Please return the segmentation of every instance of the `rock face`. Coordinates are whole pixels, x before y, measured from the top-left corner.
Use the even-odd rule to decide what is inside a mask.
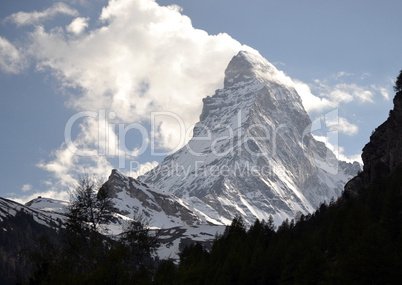
[[[216,91],[214,95],[203,100],[204,104],[200,120],[194,128],[193,137],[186,146],[168,157],[157,167],[138,179],[156,188],[176,196],[183,200],[202,220],[217,224],[228,224],[236,214],[242,216],[247,223],[253,223],[256,218],[267,220],[271,214],[278,224],[285,218],[293,218],[297,212],[307,213],[312,211],[324,201],[339,196],[346,182],[355,175],[360,168],[358,164],[339,163],[335,156],[323,143],[316,141],[310,133],[311,122],[294,87],[294,83],[286,76],[258,54],[241,52],[230,61],[225,73],[224,88]]]
[[[199,218],[193,213],[176,197],[168,193],[162,193],[135,179],[122,174],[117,170],[113,170],[106,184],[111,191],[112,200],[118,213],[129,218],[132,218],[141,216],[147,220],[149,220],[150,226],[161,228],[167,228],[184,225],[195,225],[200,224]]]
[[[345,185],[345,192],[353,196],[357,194],[358,189],[369,186],[377,177],[386,176],[392,173],[396,168],[402,164],[402,94],[402,90],[394,96],[394,109],[390,111],[390,114],[387,120],[377,128],[370,137],[370,142],[365,145],[362,154],[362,158],[364,165],[361,173]]]

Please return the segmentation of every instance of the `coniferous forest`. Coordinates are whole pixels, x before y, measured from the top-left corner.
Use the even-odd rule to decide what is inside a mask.
[[[182,252],[179,266],[175,267],[167,262],[161,265],[155,279],[155,284],[398,284],[402,277],[402,168],[398,168],[391,176],[379,179],[367,189],[361,189],[358,198],[347,197],[345,194],[336,201],[332,201],[329,205],[324,204],[312,215],[302,216],[298,222],[286,221],[275,231],[272,222],[257,221],[247,231],[241,219],[235,218],[222,236],[217,238],[211,251],[207,252],[198,244],[191,246]]]
[[[285,220],[276,230],[272,219],[265,221],[257,220],[248,230],[240,217],[236,217],[221,236],[216,237],[211,250],[207,251],[198,243],[184,249],[180,256],[179,265],[168,260],[160,261],[152,260],[151,254],[157,245],[144,226],[139,223],[132,224],[119,240],[106,239],[92,230],[97,224],[82,225],[83,217],[88,212],[75,208],[61,245],[56,246],[45,239],[39,239],[39,251],[32,255],[33,273],[30,279],[30,284],[397,284],[402,277],[402,167],[395,169],[391,176],[377,179],[370,187],[360,189],[357,197],[351,197],[345,193],[337,200],[323,205],[312,215],[301,216],[297,222]],[[88,199],[99,199],[99,195]]]

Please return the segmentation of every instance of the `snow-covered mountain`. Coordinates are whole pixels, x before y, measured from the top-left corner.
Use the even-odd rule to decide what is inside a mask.
[[[207,248],[211,246],[216,234],[222,234],[226,227],[207,224],[201,224],[199,219],[171,195],[164,195],[130,177],[125,176],[114,169],[107,182],[111,187],[112,200],[116,209],[112,219],[107,226],[107,235],[112,236],[119,235],[130,220],[142,216],[144,220],[149,222],[151,229],[151,234],[157,237],[160,245],[156,254],[161,259],[172,259],[178,262],[180,251],[186,246],[198,241]],[[67,220],[66,211],[67,201],[41,197],[36,198],[23,205],[19,203],[0,197],[0,232],[19,231],[24,231],[24,227],[33,227],[37,230],[38,234],[57,235],[60,229],[64,228]],[[26,220],[30,221],[28,226]],[[35,223],[42,227],[35,226]]]
[[[17,219],[22,216],[27,216],[31,217],[34,222],[52,229],[58,230],[61,226],[62,227],[65,221],[65,216],[62,214],[54,212],[50,213],[34,207],[30,207],[29,205],[23,205],[11,200],[6,199],[0,197],[0,221],[3,226],[7,224],[9,220],[13,220]],[[2,230],[7,231],[9,227],[3,227]]]
[[[63,216],[56,213],[53,215],[7,199],[0,197],[0,254],[1,258],[0,265],[0,284],[21,284],[24,279],[28,280],[31,272],[31,266],[27,261],[28,253],[37,250],[38,244],[38,239],[45,236],[48,241],[56,245],[61,239],[60,230],[63,225]]]
[[[179,250],[195,240],[206,244],[211,243],[216,233],[221,233],[236,215],[243,217],[246,223],[251,224],[258,218],[267,220],[271,214],[277,225],[287,218],[294,218],[298,212],[305,213],[311,212],[323,202],[340,195],[346,182],[356,175],[361,166],[357,163],[351,164],[337,160],[334,154],[322,143],[316,140],[310,133],[311,121],[291,80],[258,54],[240,51],[230,62],[225,72],[224,88],[203,100],[204,105],[199,121],[194,128],[193,137],[182,149],[167,157],[153,170],[138,179],[125,176],[117,170],[113,170],[106,184],[110,190],[116,212],[108,227],[110,235],[119,235],[126,220],[144,217],[161,242],[158,254],[160,258],[178,258]],[[66,220],[65,209],[68,202],[39,197],[23,205],[0,197],[0,221],[10,226],[2,228],[4,232],[21,222],[19,216],[54,230],[61,228]]]
[[[112,201],[118,213],[130,218],[142,217],[149,223],[151,227],[158,228],[169,228],[186,225],[191,226],[201,224],[201,220],[178,198],[167,192],[163,193],[133,178],[125,176],[114,168],[106,183],[111,191]]]
[[[32,209],[34,209],[39,210],[43,212],[47,212],[53,214],[59,214],[63,216],[65,215],[65,209],[69,203],[66,201],[49,198],[39,196],[39,197],[36,198],[24,204]]]
[[[208,223],[190,210],[186,204],[179,198],[167,192],[163,192],[133,178],[129,177],[114,169],[105,184],[109,188],[113,203],[117,213],[115,214],[121,219],[143,219],[151,228],[154,235],[156,235],[161,246],[157,249],[157,254],[160,259],[166,259],[170,258],[176,261],[179,260],[178,253],[186,246],[195,242],[200,242],[206,246],[211,245],[216,234],[222,234],[225,228],[223,225],[216,225]],[[108,226],[112,233],[119,234],[118,226],[124,223],[124,221],[119,222],[115,221]]]
[[[192,139],[182,149],[167,157],[154,169],[138,179],[155,188],[178,197],[196,214],[203,220],[217,224],[228,224],[235,215],[241,215],[249,225],[257,218],[267,220],[271,214],[277,224],[286,218],[292,218],[299,212],[306,213],[311,212],[324,201],[339,196],[346,182],[354,176],[361,167],[358,163],[352,164],[338,161],[334,154],[323,143],[316,141],[310,133],[311,122],[291,79],[285,75],[257,53],[241,51],[230,62],[225,72],[224,88],[216,91],[214,95],[203,100],[204,104],[200,120],[195,126]]]

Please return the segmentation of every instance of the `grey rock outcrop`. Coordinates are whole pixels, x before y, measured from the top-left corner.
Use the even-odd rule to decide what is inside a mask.
[[[161,193],[146,184],[135,179],[121,174],[118,170],[114,169],[105,184],[110,190],[110,194],[117,213],[132,218],[142,217],[149,221],[150,225],[154,227],[166,228],[175,226],[188,225],[195,225],[200,223],[199,218],[174,196],[168,193]]]
[[[345,185],[345,190],[346,194],[353,196],[357,195],[359,189],[369,186],[376,178],[390,175],[396,168],[402,164],[402,92],[398,92],[394,98],[394,109],[390,111],[388,119],[376,129],[370,137],[370,142],[365,145],[362,154],[362,159],[364,164],[362,172]]]

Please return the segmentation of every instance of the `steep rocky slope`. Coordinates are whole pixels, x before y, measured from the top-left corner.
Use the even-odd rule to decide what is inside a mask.
[[[363,187],[366,187],[372,183],[378,177],[390,175],[396,168],[402,164],[402,92],[398,92],[393,99],[394,105],[394,109],[390,111],[388,119],[376,129],[370,137],[370,142],[364,146],[362,154],[362,158],[364,165],[361,173],[345,185],[345,191],[349,194],[353,196],[357,194],[357,190]]]
[[[109,188],[111,192],[112,201],[118,213],[130,218],[142,217],[149,222],[150,226],[160,228],[168,228],[185,225],[196,225],[201,223],[200,219],[192,212],[186,206],[180,199],[168,193],[163,193],[133,178],[125,176],[115,169],[112,172],[106,184]]]
[[[249,225],[257,218],[267,220],[271,214],[278,225],[284,218],[293,218],[297,212],[307,213],[312,211],[324,201],[339,196],[346,182],[356,174],[360,167],[357,163],[353,164],[338,161],[335,156],[323,143],[316,141],[310,133],[311,121],[302,104],[301,98],[296,91],[292,80],[279,71],[259,54],[242,51],[231,60],[225,72],[224,88],[216,91],[214,95],[203,100],[204,104],[200,120],[194,128],[193,137],[186,146],[168,157],[154,169],[138,179],[156,188],[173,194],[183,200],[192,211],[205,221],[218,224],[228,224],[236,214],[243,217]]]

